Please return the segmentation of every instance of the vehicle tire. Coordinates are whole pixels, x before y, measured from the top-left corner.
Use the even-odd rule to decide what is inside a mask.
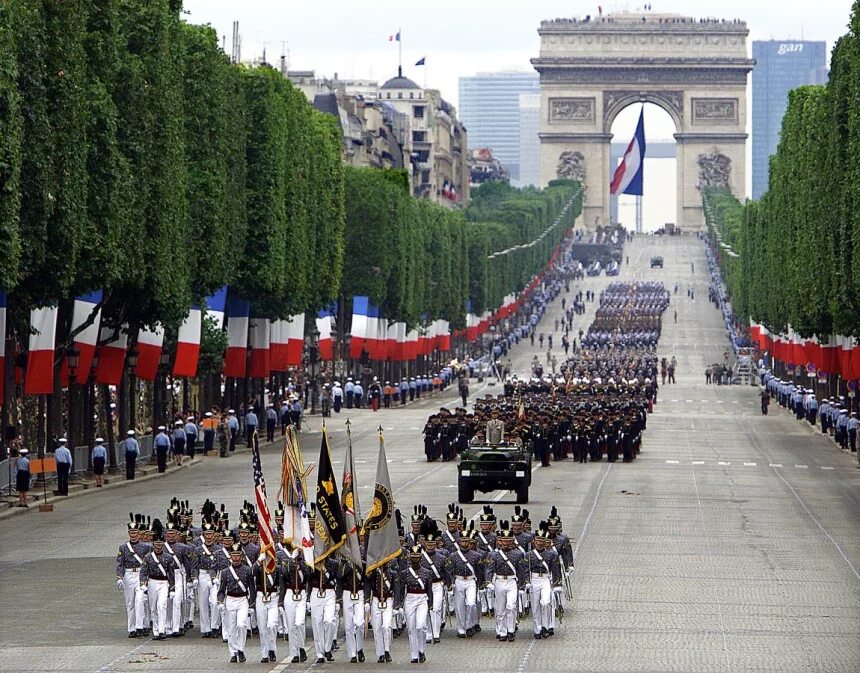
[[[473,502],[474,498],[474,489],[467,484],[461,483],[458,484],[458,499],[460,503],[469,503]]]
[[[516,488],[516,500],[517,504],[527,504],[529,499],[529,486],[527,483],[520,486]]]

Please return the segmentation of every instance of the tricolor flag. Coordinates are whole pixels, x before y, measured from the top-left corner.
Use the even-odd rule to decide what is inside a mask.
[[[366,347],[366,341],[368,336],[369,322],[369,307],[370,305],[368,296],[353,296],[353,305],[350,348],[350,357],[355,359],[361,356],[362,349]]]
[[[305,316],[303,313],[292,316],[287,322],[287,364],[293,366],[301,365],[304,346]]]
[[[86,381],[89,375],[98,340],[100,325],[101,310],[99,309],[90,325],[76,334],[72,339],[79,354],[78,363],[75,373],[76,382],[81,383]],[[74,300],[71,332],[73,333],[77,330],[88,320],[98,304],[102,301],[103,293],[101,289],[91,293],[80,296]],[[68,387],[70,370],[64,357],[61,366],[61,380],[63,387]]]
[[[616,169],[610,185],[611,195],[625,194],[642,196],[643,192],[643,170],[646,147],[644,129],[644,106],[642,107],[634,136],[627,148],[620,164]]]
[[[342,479],[342,497],[341,501],[343,518],[346,532],[346,541],[340,551],[343,557],[357,567],[362,566],[362,557],[359,539],[359,533],[361,526],[360,508],[355,480],[355,469],[349,421],[347,421],[348,444],[344,464]]]
[[[223,329],[224,325],[225,312],[228,288],[224,286],[205,299],[207,311],[207,317],[210,317],[215,323],[217,329]]]
[[[137,365],[134,372],[139,380],[155,380],[162,352],[164,331],[162,326],[158,325],[152,329],[143,328],[139,331],[136,346],[138,354]]]
[[[120,384],[124,368],[128,340],[127,325],[123,324],[115,336],[113,336],[115,328],[107,326],[101,326],[99,341],[103,344],[98,349],[98,364],[96,370],[96,383],[116,386]]]
[[[271,371],[270,366],[270,323],[269,319],[256,317],[251,319],[249,336],[251,353],[249,370],[248,375],[253,378],[268,378]]]
[[[415,66],[425,66],[425,63],[426,57],[421,57],[415,64]]]
[[[5,350],[6,344],[5,340],[6,334],[6,318],[7,296],[5,291],[0,290],[0,400],[5,399]]]
[[[389,42],[400,42],[401,40],[401,33],[399,29],[395,34],[389,34],[388,39]]]
[[[231,296],[227,302],[227,347],[223,374],[228,377],[244,377],[246,372],[247,350],[250,317],[250,302]]]
[[[287,371],[288,365],[288,322],[285,320],[272,320],[270,326],[270,368],[272,371],[281,372]]]
[[[179,329],[177,341],[176,355],[173,372],[174,377],[196,377],[199,356],[202,325],[201,307],[197,304],[193,304],[187,317]]]
[[[58,307],[54,306],[36,308],[31,311],[30,323],[32,332],[29,338],[29,352],[28,356],[25,383],[25,394],[53,394],[54,374],[55,337]]]
[[[285,501],[284,529],[283,539],[302,551],[306,563],[310,568],[314,563],[314,543],[309,524],[307,496],[306,471],[297,438],[292,425],[287,426],[282,455],[282,470],[279,494]]]
[[[318,312],[316,320],[316,326],[319,333],[319,347],[320,359],[324,361],[333,360],[332,327],[332,319],[337,313],[337,304],[335,303],[330,306]]]

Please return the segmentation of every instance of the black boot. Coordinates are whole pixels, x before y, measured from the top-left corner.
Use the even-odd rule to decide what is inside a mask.
[[[300,648],[300,661],[303,662],[307,660],[307,654],[305,649],[304,648]]]
[[[362,650],[358,650],[357,655],[358,660],[360,663],[365,661],[365,655]]]

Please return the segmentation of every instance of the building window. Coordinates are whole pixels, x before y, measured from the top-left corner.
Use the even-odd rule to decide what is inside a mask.
[[[386,96],[389,100],[391,97],[391,93],[389,92],[387,92]]]
[[[414,92],[410,92],[409,97],[411,99],[415,98],[414,97]]]
[[[425,142],[426,138],[426,131],[412,131],[412,138],[413,142]]]
[[[398,99],[402,99],[403,98],[403,94],[402,92],[398,92]]]
[[[415,119],[423,119],[424,117],[425,107],[422,105],[414,105],[413,108],[413,115]]]

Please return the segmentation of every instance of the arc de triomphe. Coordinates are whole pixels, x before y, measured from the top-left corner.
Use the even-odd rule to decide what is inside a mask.
[[[610,166],[611,127],[618,113],[632,103],[649,102],[661,106],[675,122],[677,147],[677,224],[687,231],[700,229],[704,223],[699,188],[708,185],[729,186],[739,198],[745,197],[746,167],[746,98],[747,76],[755,62],[747,57],[746,40],[748,32],[745,22],[694,19],[677,15],[626,12],[587,20],[563,18],[540,23],[540,56],[531,62],[540,75],[541,95],[541,184],[561,176],[581,179],[586,187],[582,224],[588,227],[609,223],[609,182],[614,166]]]

